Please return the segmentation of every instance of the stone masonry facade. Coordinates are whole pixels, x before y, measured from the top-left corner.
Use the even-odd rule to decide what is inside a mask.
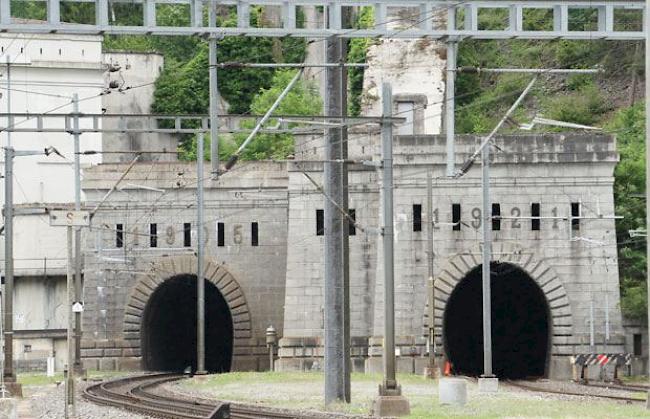
[[[625,341],[621,319],[613,195],[613,170],[618,160],[615,137],[587,134],[535,134],[499,136],[495,141],[500,151],[493,154],[491,183],[493,202],[501,205],[502,229],[494,232],[493,260],[511,263],[526,272],[543,291],[549,311],[550,348],[546,375],[560,377],[569,374],[569,355],[589,351],[589,314],[592,303],[595,307],[596,351],[623,352]],[[234,319],[233,370],[261,370],[269,367],[263,331],[272,323],[281,338],[276,368],[283,370],[314,369],[322,367],[323,299],[323,236],[319,234],[319,213],[325,200],[306,175],[321,185],[323,165],[318,150],[297,144],[303,159],[287,163],[245,162],[231,172],[206,185],[207,260],[204,275],[224,295]],[[135,165],[122,182],[126,186],[112,194],[95,216],[93,229],[86,235],[85,298],[83,356],[88,367],[133,369],[141,366],[140,338],[143,311],[152,292],[168,278],[180,274],[196,274],[195,239],[195,170],[190,163],[144,163]],[[455,286],[481,262],[480,163],[459,179],[445,179],[445,141],[441,136],[398,136],[394,138],[396,325],[399,371],[420,373],[426,364],[427,252],[426,182],[429,171],[433,175],[434,219],[439,224],[434,232],[435,320],[438,354],[444,354],[444,307]],[[350,241],[351,326],[353,365],[356,371],[380,371],[383,327],[383,283],[381,237],[375,233],[380,221],[380,172],[370,165],[350,165],[349,204],[359,225]],[[127,165],[104,164],[85,171],[84,188],[91,208],[115,183]],[[351,140],[366,145],[351,149],[351,159],[379,160],[378,134],[351,133]],[[461,165],[480,143],[476,136],[458,136],[456,163]],[[147,235],[141,235],[153,221],[158,224],[159,247],[150,249]],[[541,229],[531,232],[529,219],[532,203],[540,204]],[[191,247],[184,247],[180,238],[184,223],[192,223]],[[452,205],[460,205],[461,230],[452,230]],[[414,205],[423,209],[421,231],[413,231]],[[258,222],[259,246],[251,246],[249,223]],[[605,297],[609,304],[610,337],[606,343],[604,335]],[[571,209],[579,205],[579,229],[571,229]],[[124,247],[115,248],[116,226],[122,224]],[[218,244],[218,223],[225,225],[223,243]]]

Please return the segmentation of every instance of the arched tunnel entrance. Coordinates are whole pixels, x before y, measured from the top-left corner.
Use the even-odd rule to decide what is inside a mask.
[[[196,275],[177,275],[162,283],[152,294],[147,303],[142,320],[142,353],[144,369],[152,371],[181,371],[190,366],[194,372],[197,366],[197,286]],[[205,281],[205,366],[208,372],[226,372],[230,370],[233,348],[233,328],[230,310],[225,300],[216,286],[209,281]]]
[[[491,281],[493,373],[500,378],[517,378],[545,376],[549,346],[549,309],[543,292],[535,282],[526,272],[512,264],[493,262],[491,266]],[[454,289],[446,305],[443,324],[444,347],[455,373],[474,376],[483,374],[482,283],[482,266],[478,266],[468,273]]]

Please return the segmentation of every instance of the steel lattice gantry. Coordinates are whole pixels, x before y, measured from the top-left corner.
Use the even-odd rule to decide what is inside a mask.
[[[18,33],[116,34],[234,36],[294,37],[323,38],[335,35],[348,38],[359,37],[393,37],[409,39],[425,37],[436,39],[447,38],[507,39],[511,38],[534,39],[585,39],[644,40],[644,2],[639,0],[596,0],[592,1],[510,0],[487,1],[483,0],[347,0],[339,1],[307,0],[288,1],[278,0],[258,0],[254,1],[220,0],[213,2],[201,0],[111,0],[111,3],[126,3],[139,5],[142,12],[142,24],[137,26],[119,26],[110,21],[109,0],[66,0],[66,3],[94,3],[95,20],[91,25],[86,22],[65,22],[61,20],[61,0],[16,0],[12,3],[27,1],[42,4],[47,11],[47,21],[38,22],[16,19],[11,10],[12,0],[0,0],[0,31]],[[376,23],[372,29],[349,29],[342,24],[342,8],[368,5],[374,9]],[[237,16],[237,27],[204,26],[203,9],[214,3],[231,7]],[[250,8],[259,5],[281,7],[282,17],[279,27],[254,27],[250,25]],[[329,27],[309,29],[303,27],[297,19],[297,9],[306,6],[320,6],[328,9]],[[157,8],[164,5],[180,5],[189,16],[190,26],[159,26],[156,17]],[[504,10],[507,15],[507,23],[501,30],[487,29],[480,24],[481,11],[495,8]],[[527,30],[527,13],[529,9],[549,9],[547,31]],[[414,22],[400,29],[389,27],[388,17],[391,9],[411,9]],[[578,28],[571,24],[571,14],[580,9],[593,11],[594,23]],[[635,25],[628,25],[629,15],[635,15]],[[435,23],[447,20],[443,25]]]

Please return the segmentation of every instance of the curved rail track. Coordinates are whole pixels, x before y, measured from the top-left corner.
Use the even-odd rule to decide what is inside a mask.
[[[630,403],[646,403],[646,398],[637,398],[628,396],[611,394],[610,395],[586,392],[570,391],[566,391],[559,389],[553,389],[531,385],[529,380],[524,382],[508,380],[507,384],[517,388],[529,391],[552,394],[586,397],[600,398],[602,399],[620,401]],[[647,390],[642,390],[632,387],[622,386],[610,387],[609,388],[628,391],[633,393]],[[606,386],[593,386],[600,388]],[[585,387],[589,387],[587,384]]]
[[[186,375],[162,373],[140,375],[108,381],[92,385],[86,388],[83,395],[86,399],[98,404],[115,407],[133,412],[158,418],[181,419],[295,419],[307,417],[302,413],[300,415],[240,405],[230,406],[230,404],[216,401],[212,403],[169,396],[165,396],[152,392],[152,389],[162,384],[186,378]]]
[[[591,382],[584,385],[588,387],[590,386],[593,387],[605,388],[619,390],[631,391],[636,392],[646,392],[650,391],[650,387],[648,385],[640,384],[635,384],[613,383],[595,383]]]

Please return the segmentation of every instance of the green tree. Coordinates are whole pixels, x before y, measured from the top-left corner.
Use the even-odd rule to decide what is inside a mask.
[[[353,67],[348,70],[348,77],[349,99],[348,109],[351,116],[357,116],[360,114],[361,104],[360,100],[363,87],[364,73],[364,68]],[[369,38],[354,38],[349,41],[347,61],[351,63],[365,63],[368,49],[372,44],[373,40]],[[372,7],[362,7],[357,17],[354,27],[360,29],[372,28],[374,24],[374,13]]]
[[[645,320],[647,315],[646,268],[646,239],[642,237],[632,238],[628,235],[630,230],[643,228],[646,223],[645,200],[641,198],[645,192],[645,123],[643,102],[632,107],[619,111],[608,128],[611,132],[616,134],[620,161],[615,170],[615,183],[614,187],[616,211],[617,215],[624,216],[617,223],[617,235],[620,279],[621,283],[621,306],[624,314],[634,319]]]
[[[313,115],[322,113],[322,102],[316,86],[300,79],[292,88],[275,111],[274,115]],[[241,160],[286,159],[294,150],[294,136],[283,132],[282,134],[258,134],[245,149],[241,156]],[[280,70],[275,73],[271,82],[271,87],[261,90],[254,98],[250,107],[250,113],[257,115],[265,114],[289,83],[296,73],[292,70]],[[223,161],[230,157],[246,138],[247,134],[241,133],[231,137],[227,136],[220,136],[220,157]],[[196,159],[196,138],[192,139],[182,146],[182,158],[188,160]],[[240,125],[244,128],[253,128],[255,124],[253,121],[243,121]],[[206,138],[204,156],[209,160],[209,138]],[[272,118],[267,122],[267,126],[273,126],[277,121]],[[298,124],[290,124],[289,127],[294,127]]]

